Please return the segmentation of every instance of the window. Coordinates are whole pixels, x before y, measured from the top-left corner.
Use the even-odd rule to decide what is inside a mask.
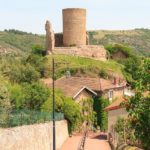
[[[108,92],[108,96],[109,100],[112,100],[113,98],[113,90],[111,90]]]

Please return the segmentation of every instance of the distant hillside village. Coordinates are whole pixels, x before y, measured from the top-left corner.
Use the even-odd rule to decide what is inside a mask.
[[[143,148],[150,146],[148,142],[149,138],[145,143],[146,133],[149,133],[149,121],[145,124],[146,132],[144,131],[143,126],[144,122],[140,117],[144,116],[145,121],[150,119],[146,114],[150,114],[149,106],[150,76],[150,59],[141,55],[136,55],[135,51],[126,45],[111,42],[104,45],[95,41],[96,35],[94,32],[87,32],[86,27],[86,9],[76,8],[68,8],[62,10],[63,20],[63,32],[54,34],[51,21],[46,21],[45,25],[46,37],[40,36],[39,40],[37,35],[23,33],[15,30],[5,31],[5,36],[10,32],[12,40],[17,41],[17,39],[14,35],[19,35],[26,34],[25,39],[33,37],[25,42],[29,44],[21,43],[21,47],[18,43],[8,48],[1,47],[1,43],[6,47],[13,42],[4,36],[2,37],[8,42],[0,42],[0,48],[2,54],[0,58],[0,127],[5,128],[10,128],[10,132],[6,129],[2,129],[4,138],[0,134],[0,141],[2,141],[2,146],[0,143],[0,150],[6,143],[6,138],[14,147],[18,147],[13,140],[14,134],[10,127],[15,127],[14,130],[19,133],[20,140],[20,145],[30,143],[31,139],[34,143],[36,138],[40,141],[46,137],[46,142],[52,139],[52,133],[49,124],[52,128],[52,123],[48,124],[49,121],[56,121],[57,139],[58,143],[56,147],[60,148],[67,138],[75,134],[90,132],[100,133],[105,132],[108,140],[112,148],[117,147],[122,143]],[[10,55],[6,50],[14,51],[15,45],[17,48],[14,55]],[[56,109],[55,110],[56,119],[52,120],[52,108]],[[50,146],[45,143],[42,149],[52,148],[52,140]],[[32,41],[39,41],[40,44],[32,45]],[[25,132],[32,133],[28,140]],[[55,101],[55,107],[53,107],[52,98],[54,95]],[[141,136],[136,136],[140,133],[139,129],[143,131]],[[30,125],[32,126],[17,127],[15,126]],[[18,50],[24,45],[22,52]],[[30,46],[31,50],[25,52]],[[26,142],[21,142],[24,138]],[[56,94],[53,95],[53,89]],[[94,43],[90,44],[93,39]],[[54,63],[52,67],[52,59]],[[148,111],[145,114],[144,110]],[[137,110],[138,107],[141,111]],[[37,124],[35,126],[31,124]],[[13,138],[8,138],[10,136]]]

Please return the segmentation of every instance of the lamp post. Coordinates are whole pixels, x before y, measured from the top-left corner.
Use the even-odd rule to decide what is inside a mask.
[[[56,136],[55,121],[55,64],[56,64],[53,56],[52,61],[52,84],[53,82],[52,90],[53,88],[52,92],[53,90],[52,95],[52,101],[53,105],[52,112],[53,126],[53,150],[56,150]],[[57,64],[68,64],[70,63],[62,62],[57,62]],[[70,72],[68,70],[66,73],[67,78],[68,77],[70,76]]]
[[[52,111],[53,110],[52,114],[53,124],[53,150],[56,150],[56,139],[55,126],[55,84],[54,80],[55,72],[55,62],[53,57],[52,60],[52,73],[53,87],[53,94],[52,99],[53,107]]]

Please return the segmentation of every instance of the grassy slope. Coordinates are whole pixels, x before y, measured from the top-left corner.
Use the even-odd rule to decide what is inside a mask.
[[[8,32],[0,32],[0,46],[7,49],[7,51],[9,51],[17,53],[25,53],[30,51],[32,47],[32,45],[36,45],[36,44],[44,46],[45,42],[45,40],[44,36],[42,36],[31,34],[16,34]]]
[[[134,51],[138,53],[140,52],[142,54],[146,55],[150,55],[150,30],[148,29],[137,29],[133,30],[126,30],[118,31],[120,30],[114,31],[101,30],[95,31],[90,31],[90,43],[93,44],[99,44],[106,45],[110,43],[114,43],[123,44],[133,47]],[[0,46],[3,47],[7,48],[8,51],[16,52],[18,53],[27,52],[31,50],[32,45],[38,44],[44,46],[45,44],[45,38],[43,34],[43,36],[31,34],[25,34],[27,33],[21,34],[16,34],[9,32],[0,32]]]
[[[120,30],[114,31],[101,30],[95,31],[91,31],[89,32],[90,36],[90,43],[93,44],[108,45],[106,44],[116,43],[125,45],[129,46],[134,49],[136,53],[144,54],[145,56],[149,56],[150,54],[150,30],[148,29],[136,29],[134,30],[124,30],[118,31]]]
[[[56,74],[57,78],[63,75],[65,71],[70,70],[72,74],[74,74],[78,72],[80,74],[86,74],[86,76],[97,77],[100,72],[103,71],[110,74],[110,73],[114,73],[122,77],[122,70],[123,66],[113,61],[109,61],[103,62],[104,61],[95,60],[88,58],[77,57],[73,56],[61,55],[55,55],[56,69]],[[48,58],[47,68],[51,71],[51,62],[52,56],[50,55],[46,57]]]

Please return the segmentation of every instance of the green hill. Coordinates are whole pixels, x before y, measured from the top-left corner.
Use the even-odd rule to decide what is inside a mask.
[[[135,29],[133,30],[118,30],[114,31],[104,30],[91,31],[89,32],[90,40],[90,44],[96,44],[105,45],[103,46],[110,44],[122,44],[131,47],[136,53],[141,54],[146,56],[150,56],[150,29]]]
[[[9,53],[17,55],[18,54],[23,54],[27,52],[31,51],[33,45],[40,45],[44,46],[45,42],[45,40],[44,36],[39,35],[25,32],[20,31],[16,30],[5,30],[3,33],[1,30],[0,35],[0,52],[1,54],[5,53],[7,54]]]
[[[80,76],[80,75],[85,76],[96,77],[100,76],[104,78],[106,78],[116,75],[122,78],[123,78],[123,73],[122,73],[124,66],[112,60],[104,61],[96,60],[88,58],[79,57],[75,56],[61,55],[56,55],[54,56],[55,58],[56,66],[55,68],[56,78],[58,78],[64,75],[65,75],[66,71],[68,71],[68,69],[71,73],[71,75],[75,75]],[[48,59],[46,66],[47,70],[46,74],[49,75],[47,76],[51,75],[52,61],[52,57],[53,56],[49,55],[45,57]]]
[[[119,30],[113,31],[105,30],[89,31],[90,40],[90,44],[97,44],[104,45],[117,43],[118,44],[122,44],[131,47],[136,53],[141,54],[146,56],[150,56],[150,29],[137,29],[133,30]],[[30,51],[32,47],[32,45],[40,45],[44,47],[45,45],[45,37],[44,35],[40,35],[24,32],[11,29],[13,30],[9,30],[1,31],[0,34],[0,52],[1,54],[5,53],[22,54],[23,54]]]

